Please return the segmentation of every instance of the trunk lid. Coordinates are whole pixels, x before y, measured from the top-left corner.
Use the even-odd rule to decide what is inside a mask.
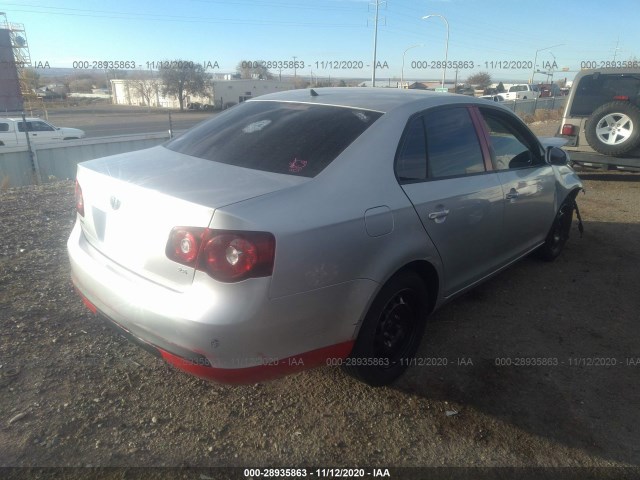
[[[82,230],[89,243],[106,257],[123,267],[152,281],[176,290],[181,290],[192,283],[195,270],[167,259],[165,250],[171,229],[177,226],[208,227],[216,209],[235,203],[306,182],[308,178],[265,172],[227,165],[174,152],[161,146],[148,149],[79,163],[77,178],[83,194],[85,216],[81,218]]]

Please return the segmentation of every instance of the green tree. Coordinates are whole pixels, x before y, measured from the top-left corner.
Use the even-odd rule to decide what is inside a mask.
[[[179,102],[180,110],[184,111],[184,102],[187,95],[207,95],[209,86],[209,76],[201,65],[189,61],[181,60],[170,61],[162,62],[163,65],[167,64],[167,68],[160,68],[159,75],[163,84],[162,89],[163,95],[175,95]]]
[[[491,76],[488,72],[479,72],[475,74],[468,77],[467,82],[471,85],[477,86],[483,89],[490,85],[492,83]]]

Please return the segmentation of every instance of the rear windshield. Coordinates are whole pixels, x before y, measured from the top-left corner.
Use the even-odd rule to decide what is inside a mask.
[[[575,94],[571,108],[570,116],[588,116],[592,114],[594,110],[606,103],[614,101],[614,96],[627,96],[632,103],[640,104],[640,75],[608,74],[601,74],[599,75],[587,75],[582,78],[576,88]]]
[[[173,151],[222,163],[264,171],[310,177],[314,177],[328,165],[383,113],[358,109],[297,103],[261,101],[252,101],[237,106],[199,125],[178,138],[169,142],[165,146]]]

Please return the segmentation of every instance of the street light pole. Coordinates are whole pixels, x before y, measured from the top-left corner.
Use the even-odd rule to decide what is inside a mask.
[[[408,50],[413,49],[411,48],[421,47],[424,45],[422,44],[416,44],[411,46],[404,50],[402,63],[401,78],[401,84],[403,89],[404,87],[404,70],[405,60],[405,56]]]
[[[564,45],[565,44],[559,44],[536,50],[533,65],[532,73],[529,84],[533,84],[534,78],[534,76],[536,72],[536,68],[537,56],[539,52],[560,46]]]
[[[447,19],[443,15],[437,14],[430,14],[421,18],[425,20],[432,17],[439,17],[445,22],[446,26],[446,37],[445,54],[445,58],[443,71],[442,82],[441,86],[444,88],[446,74],[446,70],[448,58],[449,33],[449,25]]]

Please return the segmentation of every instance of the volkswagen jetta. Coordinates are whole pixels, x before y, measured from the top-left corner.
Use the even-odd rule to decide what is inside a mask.
[[[162,146],[80,163],[77,172],[76,198],[77,220],[68,242],[73,282],[89,308],[133,341],[189,373],[221,382],[252,382],[323,364],[343,364],[352,375],[372,385],[388,384],[402,374],[418,347],[430,312],[533,251],[550,261],[559,255],[569,235],[577,192],[583,187],[560,148],[543,146],[519,118],[499,105],[466,96],[385,89],[330,88],[291,91],[258,97],[225,111]]]

